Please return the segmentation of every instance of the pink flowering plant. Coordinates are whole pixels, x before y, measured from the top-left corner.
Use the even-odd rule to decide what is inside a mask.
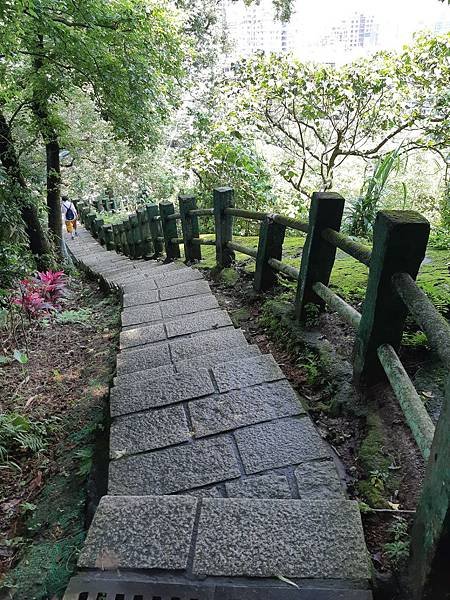
[[[57,309],[66,290],[65,275],[63,271],[48,271],[46,272],[38,272],[36,277],[21,280],[19,284],[19,292],[12,296],[12,303],[22,307],[29,319],[36,318]]]

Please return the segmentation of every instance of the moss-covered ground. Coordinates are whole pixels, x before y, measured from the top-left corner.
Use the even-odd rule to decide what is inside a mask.
[[[425,260],[420,269],[417,280],[419,285],[427,294],[438,310],[447,315],[450,310],[450,284],[448,267],[449,259],[448,251],[435,249],[429,246]],[[360,304],[364,299],[368,276],[368,268],[338,249],[330,281],[330,287],[343,298],[354,305]],[[286,236],[283,247],[283,261],[292,266],[299,268],[302,250],[306,236]],[[212,269],[215,265],[215,248],[211,246],[202,246],[202,260],[197,266],[201,268]],[[251,273],[255,271],[255,260],[241,253],[236,253],[236,262],[244,263],[243,267],[246,272]],[[258,236],[236,236],[235,241],[252,249],[256,249],[258,245]],[[292,297],[295,292],[295,283],[286,280],[285,285],[287,290],[292,289]],[[203,239],[213,239],[214,235],[203,235]]]

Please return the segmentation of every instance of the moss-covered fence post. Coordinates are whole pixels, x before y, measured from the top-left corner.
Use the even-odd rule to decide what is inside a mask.
[[[164,249],[164,243],[161,238],[163,237],[159,209],[156,204],[151,204],[146,206],[147,217],[149,222],[150,234],[152,239],[154,250],[154,255],[157,256],[163,253]]]
[[[141,230],[137,213],[134,213],[129,216],[132,231],[133,247],[134,248],[133,257],[137,259],[138,258],[142,257],[142,237]]]
[[[150,229],[149,221],[146,209],[145,207],[141,207],[136,211],[138,219],[141,237],[141,248],[142,256],[148,259],[154,255],[154,249]]]
[[[384,372],[377,354],[377,348],[383,344],[390,344],[396,351],[400,344],[408,309],[394,289],[391,279],[395,273],[408,273],[414,280],[425,254],[429,233],[429,222],[418,213],[413,211],[382,211],[377,214],[374,228],[373,243],[368,282],[361,320],[354,347],[354,375],[357,382],[372,384],[384,377]]]
[[[186,195],[179,195],[179,206],[181,218],[182,233],[184,246],[185,260],[188,263],[201,260],[201,248],[199,244],[195,244],[191,241],[199,238],[199,226],[198,217],[189,215],[189,211],[197,208],[195,197]]]
[[[437,424],[423,483],[421,494],[413,524],[411,539],[410,568],[410,580],[414,600],[440,600],[448,597],[450,589],[450,376],[446,383],[446,392],[443,407]]]
[[[104,223],[103,219],[97,217],[95,218],[94,218],[92,226],[93,226],[93,230],[92,232],[95,238],[97,238],[102,244],[101,227],[102,227]]]
[[[172,260],[178,258],[181,256],[179,243],[172,242],[174,239],[178,238],[178,234],[176,220],[174,219],[167,220],[168,216],[175,213],[174,203],[166,201],[159,204],[164,243],[167,259]]]
[[[130,216],[125,220],[124,224],[128,250],[128,255],[131,259],[135,257],[135,248],[133,236],[133,231],[132,227],[131,216]]]
[[[302,319],[305,315],[305,306],[309,303],[313,303],[322,307],[326,303],[313,292],[312,286],[317,282],[328,285],[336,254],[336,248],[322,237],[322,231],[328,227],[339,232],[344,208],[344,199],[337,193],[315,192],[312,196],[309,214],[309,229],[304,247],[303,247],[299,279],[297,289],[295,304],[295,311],[297,319]]]
[[[127,221],[123,221],[123,222],[119,224],[121,243],[122,250],[125,255],[128,256],[130,255],[130,250],[128,244],[128,240],[126,226]]]
[[[103,232],[105,243],[107,250],[114,250],[115,246],[113,236],[112,224],[107,224],[103,226]]]
[[[268,262],[271,257],[281,261],[282,255],[282,248],[284,240],[286,227],[283,225],[275,223],[268,216],[260,225],[259,231],[258,248],[256,262],[256,266],[253,287],[255,291],[263,291],[269,289],[276,283],[277,277],[275,272]]]
[[[123,252],[123,249],[121,243],[120,229],[120,225],[118,224],[113,224],[112,226],[112,230],[114,245],[115,251],[118,253]]]
[[[232,188],[228,187],[214,188],[213,196],[216,243],[216,263],[219,268],[229,267],[234,260],[235,256],[233,251],[229,248],[227,244],[232,241],[233,216],[225,214],[224,209],[234,207],[234,193]]]

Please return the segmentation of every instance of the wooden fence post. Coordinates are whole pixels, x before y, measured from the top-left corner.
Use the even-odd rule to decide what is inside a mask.
[[[175,219],[167,220],[168,215],[175,213],[174,204],[171,202],[166,201],[159,204],[164,241],[165,248],[167,259],[172,260],[178,258],[181,256],[179,244],[171,241],[173,239],[178,237],[177,225]]]
[[[414,520],[411,536],[410,569],[410,580],[414,600],[420,600],[426,598],[432,600],[440,600],[448,597],[450,586],[449,562],[450,556],[450,401],[450,376],[446,383],[446,393],[440,417],[437,424],[423,483],[421,493]]]
[[[336,248],[322,238],[322,231],[327,228],[339,231],[341,223],[345,201],[339,194],[327,192],[315,192],[312,196],[309,214],[309,229],[302,253],[300,272],[295,301],[295,313],[298,320],[305,317],[305,306],[311,302],[323,307],[325,302],[315,294],[312,288],[313,284],[317,282],[328,285],[336,254]]]
[[[145,206],[137,210],[138,219],[140,227],[141,235],[141,242],[142,256],[147,259],[151,258],[154,254],[154,250],[151,236],[149,222],[147,212]]]
[[[185,262],[189,263],[201,260],[201,247],[192,243],[193,238],[199,238],[199,225],[197,216],[191,216],[187,213],[191,210],[196,209],[196,201],[194,196],[180,195],[179,198],[179,204],[185,256]]]
[[[430,226],[427,220],[415,211],[382,211],[377,214],[374,228],[373,245],[367,289],[359,328],[356,337],[354,349],[354,375],[356,381],[370,384],[384,378],[384,371],[378,359],[377,350],[380,345],[389,343],[396,351],[400,345],[405,321],[408,311],[400,297],[394,290],[391,280],[394,274],[400,272],[408,273],[412,278],[416,278],[420,265],[425,255]]]
[[[282,247],[284,241],[286,226],[275,223],[268,217],[261,223],[259,231],[258,249],[256,261],[256,266],[253,287],[255,291],[261,291],[266,290],[273,286],[277,280],[277,276],[274,270],[268,263],[269,258],[282,259]]]
[[[135,258],[135,247],[134,243],[132,225],[130,215],[127,220],[126,220],[124,224],[125,226],[125,233],[127,242],[128,250],[128,256],[131,258]]]
[[[130,250],[128,244],[128,240],[126,228],[126,223],[124,220],[119,226],[120,229],[121,245],[123,252],[126,256],[130,256]]]
[[[141,233],[139,225],[138,215],[135,213],[130,215],[129,219],[131,228],[133,245],[133,257],[137,259],[142,256],[142,240]]]
[[[112,225],[110,224],[104,226],[104,231],[105,243],[107,250],[114,250],[115,246],[113,235]]]
[[[120,232],[120,228],[119,224],[113,224],[112,227],[112,233],[115,251],[118,253],[123,251],[122,244],[121,246]]]
[[[146,206],[147,217],[149,222],[149,226],[151,238],[153,243],[154,252],[154,256],[157,256],[163,253],[164,247],[164,242],[159,238],[163,237],[158,205],[154,204],[151,204]]]
[[[219,268],[229,267],[235,259],[235,254],[226,244],[232,240],[233,217],[224,213],[225,208],[234,207],[234,193],[232,188],[228,187],[215,188],[213,194],[216,243],[216,263]]]
[[[93,223],[93,234],[100,242],[102,241],[100,237],[100,230],[102,226],[104,223],[103,219],[99,218],[94,218]]]

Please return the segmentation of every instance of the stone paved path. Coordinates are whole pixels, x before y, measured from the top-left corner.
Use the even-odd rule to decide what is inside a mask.
[[[97,580],[103,571],[120,581],[175,582],[216,591],[217,596],[198,595],[194,598],[232,598],[217,591],[218,582],[226,587],[239,583],[244,591],[239,598],[292,598],[293,588],[277,579],[279,575],[295,581],[300,587],[330,594],[310,596],[316,598],[370,599],[371,595],[365,589],[370,576],[368,560],[357,503],[346,499],[329,451],[302,406],[301,402],[271,355],[262,355],[257,347],[248,344],[242,332],[234,328],[227,313],[220,308],[201,272],[180,263],[132,260],[105,250],[82,228],[78,239],[67,244],[76,262],[102,279],[110,287],[119,288],[122,298],[122,327],[116,373],[110,396],[111,425],[108,495],[101,500],[79,559],[82,581]],[[260,591],[252,597],[251,585]]]

